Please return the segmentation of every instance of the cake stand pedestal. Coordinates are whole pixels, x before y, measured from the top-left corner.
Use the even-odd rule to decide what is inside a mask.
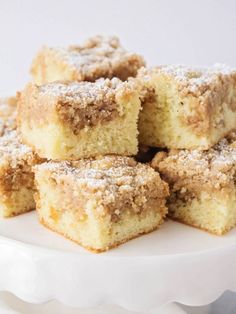
[[[170,303],[177,302],[187,305],[196,306],[208,304],[214,301],[226,290],[236,291],[236,274],[234,270],[236,262],[236,228],[223,237],[215,236],[193,228],[171,221],[167,222],[157,231],[129,242],[117,248],[102,254],[92,254],[79,246],[46,229],[38,223],[35,211],[15,218],[0,221],[0,291],[9,291],[22,300],[31,303],[42,303],[54,299],[66,305],[79,308],[90,308],[107,304],[117,305],[129,311],[158,313],[158,309]]]

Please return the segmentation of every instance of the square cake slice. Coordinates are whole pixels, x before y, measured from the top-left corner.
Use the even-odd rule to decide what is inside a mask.
[[[95,82],[69,82],[65,83],[55,82],[40,86],[29,84],[20,96],[18,103],[18,125],[22,140],[36,151],[40,157],[51,159],[66,160],[73,160],[109,154],[126,155],[136,155],[138,148],[138,129],[137,124],[138,116],[141,106],[138,92],[134,80],[127,82],[123,82],[116,78],[110,79],[101,79]]]
[[[31,167],[39,161],[38,157],[34,154],[30,148],[20,143],[16,130],[9,130],[0,137],[0,217],[10,217],[35,209],[35,204],[33,195],[34,193],[34,175]]]
[[[191,225],[218,235],[224,234],[236,225],[236,134],[232,133],[229,137],[222,140],[212,148],[206,151],[198,150],[194,150],[190,151],[186,150],[174,150],[167,153],[162,152],[157,154],[152,162],[152,166],[159,171],[163,179],[169,183],[171,195],[168,201],[169,216],[175,220]]]
[[[177,149],[193,149],[197,148],[208,149],[232,131],[236,130],[236,69],[233,70],[223,65],[216,65],[210,68],[202,68],[170,65],[147,69],[140,69],[138,76],[144,86],[143,105],[143,109],[140,114],[139,126],[140,136],[140,143],[144,145],[158,147],[165,147]]]
[[[35,83],[39,85],[59,80],[82,81],[90,81],[92,82],[101,77],[108,78],[117,77],[123,80],[136,75],[139,68],[145,65],[145,63],[142,57],[136,54],[127,52],[121,45],[119,39],[116,37],[107,37],[97,36],[87,40],[83,45],[77,46],[71,46],[67,48],[54,48],[44,47],[34,59],[31,70]]]
[[[153,231],[162,223],[167,211],[165,204],[168,193],[168,186],[150,166],[138,163],[132,157],[107,156],[92,160],[53,162],[47,162],[34,167],[37,192],[36,197],[36,207],[41,223],[49,228],[80,244],[84,247],[95,252],[105,251],[140,235]]]

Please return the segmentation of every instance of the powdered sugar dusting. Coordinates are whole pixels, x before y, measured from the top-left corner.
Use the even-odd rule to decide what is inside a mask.
[[[96,99],[102,95],[109,93],[115,93],[118,88],[122,86],[122,82],[116,78],[111,79],[113,80],[105,79],[100,79],[93,83],[89,82],[55,82],[40,86],[39,90],[41,94],[47,94],[53,96],[65,98],[79,99],[86,103],[91,102],[91,100]]]
[[[175,166],[181,169],[180,172],[187,176],[194,176],[199,175],[205,177],[206,181],[212,178],[225,181],[226,177],[225,175],[227,174],[229,180],[236,172],[236,147],[233,134],[227,138],[222,139],[219,143],[212,148],[207,151],[203,151],[199,149],[191,150],[193,151],[186,150],[182,150],[177,153],[170,154],[164,162],[165,163],[170,163],[174,162]],[[214,181],[211,183],[214,184]]]
[[[165,66],[160,70],[162,71],[169,74],[173,76],[179,81],[183,83],[188,83],[190,91],[195,92],[200,86],[205,85],[209,85],[217,76],[222,75],[229,75],[233,73],[235,73],[236,75],[236,70],[229,67],[223,64],[216,64],[211,67],[199,67],[177,66]]]
[[[58,176],[63,177],[64,175],[73,177],[71,178],[77,182],[95,190],[111,192],[118,189],[126,189],[130,190],[135,189],[154,180],[162,185],[158,174],[150,167],[146,165],[138,163],[132,158],[128,157],[110,156],[105,156],[95,160],[84,160],[72,162],[50,162],[39,165],[39,168],[47,169],[54,173]]]
[[[6,162],[11,164],[11,166],[15,167],[19,161],[22,161],[23,159],[27,159],[32,157],[33,155],[31,148],[23,144],[21,144],[19,138],[17,134],[17,131],[13,130],[8,132],[0,138],[0,149],[1,163],[5,163]]]
[[[145,63],[142,57],[136,54],[127,52],[121,45],[119,40],[116,36],[110,37],[96,36],[87,40],[83,45],[71,46],[67,48],[46,48],[54,55],[57,60],[59,60],[67,66],[74,72],[76,72],[77,76],[76,80],[81,81],[94,81],[100,77],[106,77],[110,78],[114,77],[118,77],[123,80],[125,80],[129,77],[136,75],[139,68],[145,65]]]
[[[108,58],[118,58],[128,53],[121,47],[119,39],[116,37],[107,37],[97,36],[87,40],[84,45],[78,46],[71,46],[67,48],[58,48],[57,51],[65,61],[71,65],[76,67],[80,69],[84,67],[87,67],[97,62],[109,63]]]
[[[148,75],[149,71],[154,72],[165,74],[172,77],[181,84],[181,88],[187,87],[189,91],[193,93],[197,92],[200,87],[207,86],[212,82],[218,78],[222,76],[226,76],[235,75],[236,77],[236,69],[228,67],[227,65],[217,63],[210,67],[204,67],[181,65],[164,65],[145,70],[140,71],[140,75],[144,77]]]

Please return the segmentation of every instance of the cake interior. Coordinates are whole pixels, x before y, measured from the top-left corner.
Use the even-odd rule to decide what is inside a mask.
[[[22,186],[16,190],[8,191],[0,191],[0,217],[6,218],[18,215],[29,211],[35,209],[35,203],[33,195],[34,193],[32,189],[33,188],[28,188],[24,186]]]
[[[152,83],[151,83],[155,91],[155,98],[150,103],[146,101],[143,105],[143,109],[140,114],[139,125],[140,134],[139,137],[140,143],[144,145],[158,147],[190,147],[188,146],[196,147],[197,145],[204,146],[208,146],[209,139],[206,137],[199,137],[194,134],[191,129],[183,126],[180,119],[181,114],[187,113],[188,109],[188,104],[184,104],[182,103],[177,91],[176,84],[172,81],[162,76],[152,78]]]
[[[199,196],[192,197],[188,200],[184,200],[178,196],[178,193],[173,193],[168,205],[169,211],[168,215],[173,219],[184,223],[204,230],[217,235],[221,235],[227,232],[231,229],[236,226],[236,189],[226,196],[228,197],[222,197],[222,195],[217,193],[212,194],[202,191]]]

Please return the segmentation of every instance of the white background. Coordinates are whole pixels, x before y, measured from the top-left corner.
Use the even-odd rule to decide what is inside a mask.
[[[6,95],[22,88],[29,79],[29,69],[32,58],[40,47],[44,44],[56,46],[80,43],[87,37],[97,34],[115,34],[119,36],[127,49],[143,54],[149,64],[174,63],[199,64],[211,64],[217,62],[225,63],[236,66],[236,0],[200,0],[196,1],[184,0],[96,0],[40,0],[36,1],[24,0],[0,0],[0,95]]]

